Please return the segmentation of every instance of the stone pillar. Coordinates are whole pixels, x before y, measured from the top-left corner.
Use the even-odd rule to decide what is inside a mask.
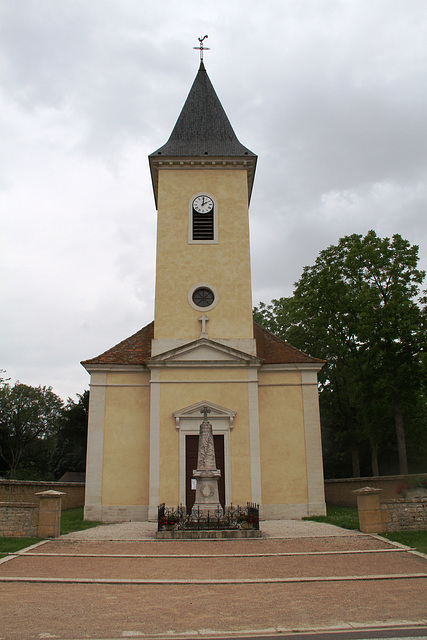
[[[50,537],[52,538],[60,536],[61,512],[61,507],[62,497],[65,493],[52,490],[36,493],[39,498],[39,511],[38,536],[43,538]]]
[[[379,494],[381,493],[382,489],[367,487],[352,491],[357,496],[357,501],[360,531],[367,533],[384,533],[386,530],[386,526],[383,520],[383,514],[381,510]]]

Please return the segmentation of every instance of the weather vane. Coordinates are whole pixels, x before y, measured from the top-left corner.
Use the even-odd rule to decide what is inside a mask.
[[[208,38],[208,35],[204,35],[206,36],[200,37],[198,38],[199,42],[200,43],[198,47],[193,47],[193,49],[201,51],[200,52],[200,60],[202,63],[203,59],[203,52],[204,50],[208,50],[211,48],[205,47],[203,45],[203,41]]]

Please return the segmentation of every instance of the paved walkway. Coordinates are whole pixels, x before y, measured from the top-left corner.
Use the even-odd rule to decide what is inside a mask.
[[[427,557],[380,538],[307,521],[261,522],[264,538],[248,540],[217,540],[155,541],[155,525],[144,523],[126,523],[99,527],[41,543],[0,564],[0,639],[13,640],[103,638],[209,636],[288,633],[312,629],[362,629],[379,626],[427,625]]]
[[[277,520],[262,521],[260,526],[264,537],[280,537],[289,538],[354,535],[355,532],[344,529],[323,523],[318,523],[310,521],[294,520],[281,521]],[[104,525],[83,531],[76,532],[63,537],[77,539],[100,539],[107,540],[154,539],[157,528],[157,523],[139,522],[127,522],[111,525]]]

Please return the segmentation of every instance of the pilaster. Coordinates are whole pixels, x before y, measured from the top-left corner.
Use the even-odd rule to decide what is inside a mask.
[[[308,515],[326,515],[326,508],[324,494],[324,487],[322,445],[321,441],[317,378],[317,370],[301,370],[305,440],[307,479],[308,505]]]
[[[151,390],[150,413],[150,463],[149,486],[149,502],[148,519],[151,521],[157,521],[157,509],[159,504],[160,476],[160,381],[160,369],[153,369],[151,373]]]
[[[107,372],[92,372],[91,376],[89,410],[89,423],[90,427],[88,433],[86,477],[84,518],[88,520],[102,520],[102,493],[103,471],[104,427]]]
[[[251,501],[260,505],[260,516],[262,507],[261,478],[260,438],[259,429],[258,383],[258,368],[249,368],[248,373],[249,424],[250,436],[251,475]]]

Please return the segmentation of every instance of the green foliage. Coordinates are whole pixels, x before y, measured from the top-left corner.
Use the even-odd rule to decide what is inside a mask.
[[[78,507],[70,509],[62,511],[61,518],[61,535],[62,535],[76,531],[85,530],[103,524],[103,523],[95,521],[87,521],[83,520],[83,507]]]
[[[0,456],[10,478],[15,478],[20,470],[27,468],[42,472],[47,469],[47,455],[49,444],[55,433],[62,407],[62,400],[52,391],[51,387],[33,387],[17,382],[12,386],[5,382],[0,387]]]
[[[275,300],[269,305],[261,303],[254,311],[255,320],[296,347],[327,362],[319,376],[320,401],[326,473],[330,478],[348,475],[350,458],[354,475],[360,475],[360,464],[365,467],[368,475],[378,473],[378,456],[384,461],[384,469],[387,473],[396,472],[396,464],[389,463],[398,451],[400,473],[407,473],[406,458],[406,437],[410,436],[408,450],[417,466],[417,451],[427,453],[425,390],[426,386],[425,333],[426,317],[425,298],[421,298],[421,285],[426,273],[417,269],[418,247],[412,246],[397,233],[392,239],[378,237],[372,230],[364,237],[356,234],[339,239],[338,243],[321,252],[313,266],[305,267],[292,297]],[[370,457],[371,469],[366,468]]]
[[[0,474],[13,479],[30,480],[57,480],[67,471],[85,471],[89,392],[84,390],[75,403],[70,397],[65,406],[60,398],[48,387],[32,387],[18,382],[11,386],[0,374]]]
[[[56,479],[58,479],[67,471],[81,472],[85,471],[86,461],[87,434],[88,422],[89,396],[89,391],[85,390],[82,395],[78,394],[78,401],[76,402],[69,398],[67,404],[62,410],[58,425],[54,447],[50,457],[50,468]]]

